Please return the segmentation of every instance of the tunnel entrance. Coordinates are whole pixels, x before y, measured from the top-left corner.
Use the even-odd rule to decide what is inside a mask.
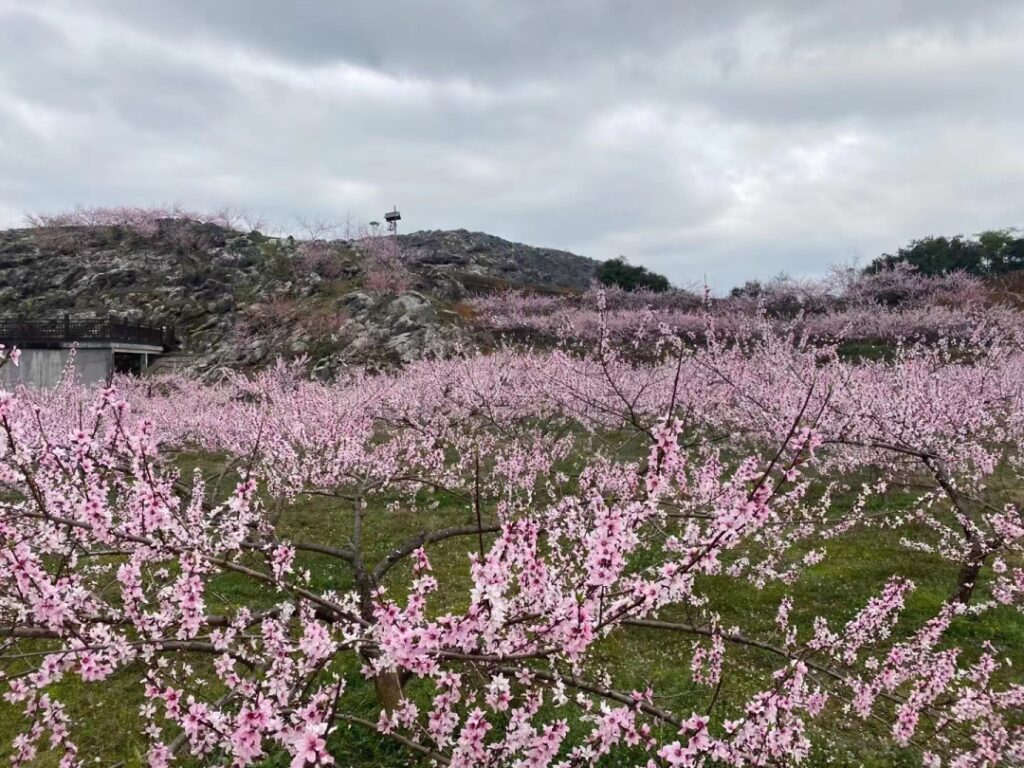
[[[116,352],[113,353],[113,369],[115,373],[140,376],[147,366],[146,354],[142,353]]]

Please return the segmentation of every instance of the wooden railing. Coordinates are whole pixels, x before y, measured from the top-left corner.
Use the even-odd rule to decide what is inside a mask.
[[[65,316],[59,319],[47,320],[0,319],[0,342],[25,348],[77,342],[116,342],[135,343],[156,346],[170,346],[171,338],[167,326],[156,326],[134,323],[123,318],[111,317],[96,319],[77,319]]]

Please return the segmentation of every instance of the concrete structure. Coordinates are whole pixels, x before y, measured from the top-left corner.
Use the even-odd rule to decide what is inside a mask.
[[[148,367],[151,356],[160,355],[171,337],[166,326],[149,326],[131,322],[126,317],[74,318],[66,314],[60,319],[0,318],[0,343],[21,350],[20,366],[8,364],[0,368],[0,385],[8,387],[19,384],[41,387],[53,387],[61,380],[70,361],[74,356],[74,376],[80,383],[91,385],[108,381],[114,373],[143,373]]]
[[[0,386],[10,388],[19,383],[42,388],[55,386],[61,379],[74,351],[74,374],[79,383],[88,385],[107,382],[115,372],[140,373],[146,370],[152,357],[162,354],[163,346],[124,342],[82,341],[84,342],[61,343],[59,347],[41,348],[21,348],[20,364],[16,366],[9,363],[0,368]]]

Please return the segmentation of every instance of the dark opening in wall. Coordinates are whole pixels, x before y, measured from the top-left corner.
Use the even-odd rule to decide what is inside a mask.
[[[141,375],[143,368],[143,355],[136,353],[113,352],[113,364],[115,372],[121,374],[128,374],[137,376]]]

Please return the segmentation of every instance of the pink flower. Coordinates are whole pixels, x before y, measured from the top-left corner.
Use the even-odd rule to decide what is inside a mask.
[[[324,735],[328,726],[324,723],[307,724],[292,743],[293,755],[292,768],[302,768],[307,765],[326,765],[331,764],[335,761],[326,751],[326,742]]]

